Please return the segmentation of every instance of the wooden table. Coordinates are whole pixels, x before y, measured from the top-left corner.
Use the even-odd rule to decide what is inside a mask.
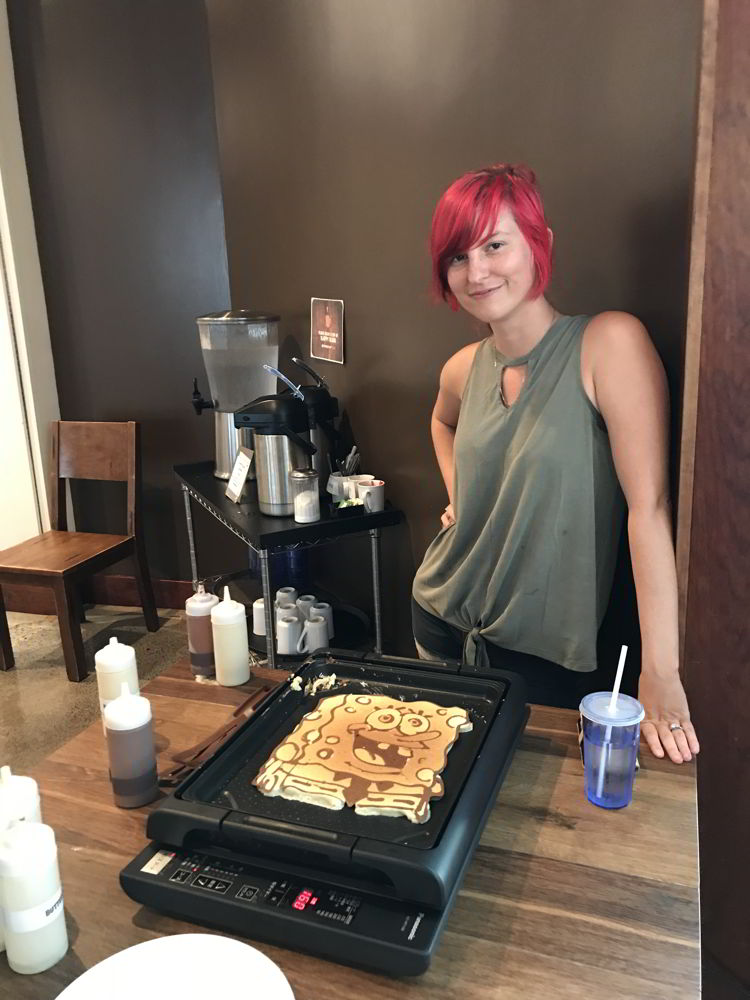
[[[700,995],[697,818],[695,765],[674,766],[643,754],[634,802],[625,810],[609,812],[586,802],[572,711],[535,707],[429,971],[417,980],[394,980],[261,943],[252,942],[281,966],[298,1000],[331,1000],[354,996],[391,1000],[471,1000],[594,998],[633,1000],[689,1000]],[[41,785],[44,818],[57,833],[71,947],[65,959],[49,972],[33,977],[15,976],[0,957],[0,998],[50,1000],[83,971],[118,950],[159,935],[196,931],[196,926],[161,915],[132,902],[119,888],[118,872],[144,846],[147,809],[120,811],[112,802],[102,730],[98,721],[46,759],[33,773]],[[258,671],[258,678],[238,690],[196,683],[183,662],[150,683],[145,690],[152,703],[161,766],[166,767],[171,753],[193,744],[218,728],[261,680],[279,679],[281,672]]]

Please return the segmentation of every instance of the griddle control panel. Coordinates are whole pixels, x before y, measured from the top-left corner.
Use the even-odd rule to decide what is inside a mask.
[[[435,918],[420,911],[412,905],[359,894],[352,891],[314,881],[305,881],[241,862],[197,853],[188,854],[156,848],[139,868],[138,880],[151,885],[159,895],[158,885],[189,895],[196,900],[196,914],[201,913],[198,898],[211,898],[235,908],[239,906],[249,919],[263,926],[278,913],[279,918],[334,929],[338,928],[369,938],[381,939],[419,947],[432,935]]]
[[[399,975],[417,975],[427,968],[445,918],[445,912],[422,909],[419,904],[392,899],[362,890],[338,885],[317,873],[285,873],[245,855],[190,853],[151,843],[119,873],[122,887],[132,899],[173,916],[219,928],[242,937],[260,939],[290,949],[299,949],[331,959]]]

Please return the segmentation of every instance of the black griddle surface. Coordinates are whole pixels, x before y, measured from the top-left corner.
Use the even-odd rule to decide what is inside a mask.
[[[215,756],[182,791],[180,798],[277,821],[429,850],[436,844],[506,692],[505,682],[418,669],[383,667],[332,660],[328,657],[304,666],[299,673],[304,683],[335,672],[337,680],[333,688],[310,697],[287,686],[283,692],[255,714],[232,741]],[[306,713],[312,711],[323,697],[347,693],[381,695],[405,702],[427,700],[446,707],[459,706],[467,709],[474,729],[460,735],[450,750],[442,775],[445,791],[442,798],[430,800],[430,817],[425,824],[414,824],[405,817],[376,817],[359,815],[349,806],[336,811],[278,797],[264,796],[251,782],[276,747],[297,725]]]

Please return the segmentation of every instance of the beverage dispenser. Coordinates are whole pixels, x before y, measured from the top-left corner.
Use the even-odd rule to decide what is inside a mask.
[[[277,379],[264,368],[264,364],[276,368],[278,364],[279,342],[279,315],[243,310],[233,310],[225,312],[208,314],[197,319],[203,358],[209,385],[210,399],[203,398],[194,379],[193,404],[198,414],[208,408],[214,410],[216,455],[214,476],[229,480],[240,445],[253,448],[252,431],[245,427],[235,427],[234,414],[251,399],[274,393]]]

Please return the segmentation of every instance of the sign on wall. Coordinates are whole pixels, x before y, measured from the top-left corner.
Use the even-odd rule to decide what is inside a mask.
[[[343,300],[322,299],[313,297],[311,301],[311,338],[310,353],[312,358],[334,362],[340,364],[344,364],[344,329],[343,325],[344,305]]]

